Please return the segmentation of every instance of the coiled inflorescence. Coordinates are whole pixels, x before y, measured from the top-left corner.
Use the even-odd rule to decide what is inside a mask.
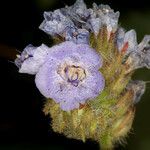
[[[99,142],[102,148],[107,149],[112,149],[115,143],[123,139],[131,129],[135,111],[135,105],[141,98],[145,91],[146,86],[144,81],[134,80],[131,79],[132,75],[136,69],[144,67],[150,69],[150,36],[146,35],[140,44],[137,44],[136,33],[133,29],[126,32],[123,28],[118,25],[119,12],[115,12],[107,5],[101,5],[93,4],[93,8],[87,8],[86,4],[81,0],[77,0],[74,5],[58,9],[52,12],[44,12],[44,20],[39,28],[51,36],[54,40],[55,45],[50,48],[43,44],[37,48],[29,44],[19,56],[18,54],[15,63],[19,68],[19,73],[26,73],[35,75],[35,82],[38,89],[47,99],[44,109],[45,114],[50,114],[52,118],[52,127],[55,131],[63,134],[70,138],[80,139],[84,141],[87,139],[93,139]]]

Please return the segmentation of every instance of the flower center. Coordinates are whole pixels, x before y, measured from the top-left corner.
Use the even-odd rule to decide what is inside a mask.
[[[77,87],[81,81],[82,82],[85,78],[86,76],[85,69],[83,69],[83,68],[79,66],[70,65],[67,65],[63,66],[63,68],[59,69],[58,72],[63,79],[72,84],[72,85]]]

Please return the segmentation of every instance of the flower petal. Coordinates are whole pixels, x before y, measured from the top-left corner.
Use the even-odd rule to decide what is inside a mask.
[[[49,48],[45,45],[43,44],[39,47],[35,47],[31,45],[27,46],[21,54],[15,61],[16,65],[19,67],[19,72],[21,73],[36,74],[44,62],[46,57],[48,54],[48,50]]]

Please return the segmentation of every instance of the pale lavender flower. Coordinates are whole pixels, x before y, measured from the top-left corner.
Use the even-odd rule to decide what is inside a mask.
[[[62,14],[60,10],[58,9],[53,12],[44,12],[44,16],[45,20],[42,23],[39,28],[45,32],[51,35],[51,36],[62,35],[67,27],[74,27],[74,24],[69,18]]]
[[[42,23],[39,28],[48,34],[52,36],[62,36],[64,39],[68,41],[72,41],[78,44],[79,43],[89,44],[89,34],[88,30],[84,29],[81,27],[84,22],[85,25],[85,22],[80,20],[87,17],[88,15],[87,9],[85,3],[81,0],[79,0],[72,6],[60,9],[58,9],[53,12],[44,12],[44,16],[45,20]]]
[[[133,29],[127,32],[123,31],[125,30],[121,28],[119,28],[117,34],[117,41],[116,41],[119,52],[123,52],[124,54],[124,55],[125,60],[123,61],[130,65],[128,72],[135,70],[139,68],[141,68],[145,67],[149,69],[150,69],[150,36],[148,35],[144,36],[143,40],[138,45],[137,40],[137,38],[135,30],[133,30]]]
[[[137,49],[137,38],[135,30],[133,30],[133,29],[125,33],[124,42],[124,43],[128,42],[128,47],[126,53],[130,53],[132,51],[136,51]]]
[[[141,60],[138,61],[141,62],[141,67],[145,67],[149,69],[150,69],[150,35],[146,35],[146,37],[145,35],[142,41],[138,46],[138,51],[137,52],[140,56]]]
[[[86,5],[83,0],[77,0],[73,5],[69,7],[67,6],[64,8],[62,8],[60,9],[62,13],[66,16],[70,17],[71,21],[72,19],[73,21],[75,24],[75,25],[79,27],[80,26],[86,23],[87,18],[89,17],[90,13],[86,6]]]
[[[117,30],[118,24],[118,20],[120,13],[118,12],[115,13],[108,5],[104,5],[102,4],[98,6],[97,4],[93,3],[93,9],[90,9],[90,17],[88,21],[90,22],[91,26],[91,28],[95,34],[96,35],[98,34],[100,29],[101,29],[101,27],[105,25],[107,28],[108,34],[112,33],[110,32],[115,32]]]
[[[123,33],[120,29],[120,34],[118,33],[119,36],[117,40],[117,45],[120,52],[122,51],[125,45],[126,45],[125,58],[126,64],[127,62],[130,66],[130,70],[129,71],[135,70],[136,69],[145,67],[149,69],[150,67],[150,43],[149,45],[150,40],[150,36],[147,36],[147,35],[143,38],[142,42],[138,44],[137,41],[136,36],[136,32],[133,30],[131,30],[127,32],[123,35]]]
[[[77,44],[89,44],[89,32],[85,29],[78,29],[74,27],[70,27],[69,29],[69,26],[66,30],[66,32],[65,37],[66,41],[72,41]]]
[[[127,31],[126,34],[123,28],[119,28],[118,32],[117,41],[118,50],[121,51],[126,43],[128,43],[128,47],[127,47],[125,55],[126,55],[133,51],[137,51],[137,46],[138,46],[137,42],[137,38],[135,30],[131,29],[133,30]]]
[[[52,36],[58,36],[58,35],[64,38],[65,40],[70,41],[77,43],[87,44],[89,41],[89,32],[93,32],[96,36],[102,27],[102,26],[106,26],[108,31],[109,36],[111,32],[115,32],[117,29],[118,24],[119,12],[115,12],[107,5],[103,5],[97,6],[94,2],[93,7],[93,9],[87,9],[86,5],[83,0],[77,0],[75,4],[71,6],[67,6],[64,8],[58,9],[53,12],[44,12],[44,17],[45,19],[42,23],[39,28],[48,34]],[[79,30],[81,31],[83,32],[79,32]]]
[[[19,72],[21,73],[36,74],[38,71],[41,65],[43,64],[48,53],[48,47],[45,45],[43,44],[39,47],[35,47],[31,45],[29,45],[25,48],[21,54],[22,55],[17,55],[17,57],[15,61],[15,63],[18,67],[19,68]]]
[[[119,51],[121,51],[123,47],[124,43],[125,32],[124,28],[120,28],[122,27],[118,28],[117,33],[117,38],[116,43]]]
[[[47,57],[46,58],[45,62],[36,75],[36,80],[35,78],[36,85],[37,87],[44,96],[48,98],[52,98],[55,102],[60,104],[61,109],[64,110],[68,111],[79,107],[80,104],[84,104],[86,101],[94,98],[100,94],[104,87],[104,79],[100,72],[98,70],[102,65],[102,60],[100,56],[91,48],[88,45],[84,44],[75,44],[72,42],[64,42],[49,49],[49,53]]]
[[[127,90],[129,90],[133,92],[133,103],[135,104],[139,102],[141,98],[145,91],[146,87],[146,83],[147,82],[138,80],[134,80],[130,82],[127,87]]]

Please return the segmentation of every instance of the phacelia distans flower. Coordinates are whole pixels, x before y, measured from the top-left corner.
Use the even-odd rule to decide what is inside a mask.
[[[50,115],[52,119],[52,127],[55,132],[62,133],[68,137],[85,141],[88,139],[92,139],[100,143],[101,149],[113,149],[116,143],[123,141],[128,134],[132,126],[135,112],[135,106],[140,100],[145,91],[146,85],[146,81],[132,80],[132,75],[136,69],[145,67],[149,69],[150,67],[150,36],[146,35],[138,45],[136,33],[134,29],[127,31],[118,25],[119,12],[115,12],[107,5],[98,5],[94,3],[92,8],[87,8],[87,7],[83,0],[77,0],[74,5],[48,12],[44,12],[44,20],[39,28],[51,36],[54,41],[54,45],[50,48],[43,44],[37,48],[30,45],[25,48],[21,55],[17,55],[15,62],[18,67],[20,73],[26,73],[35,75],[35,82],[38,89],[47,99],[44,108],[44,113]]]
[[[71,110],[79,107],[80,104],[84,104],[87,100],[90,100],[94,98],[100,94],[104,87],[104,79],[100,72],[98,70],[102,65],[102,61],[100,57],[96,54],[96,52],[87,45],[83,44],[85,45],[79,44],[77,45],[72,42],[65,42],[61,44],[53,47],[49,49],[49,53],[44,63],[36,75],[36,80],[35,78],[36,85],[40,91],[44,96],[48,98],[52,98],[56,103],[60,103],[60,107],[64,110]]]
[[[93,9],[88,9],[83,1],[84,0],[77,0],[75,4],[69,7],[68,6],[64,8],[58,9],[53,12],[44,12],[44,17],[45,19],[40,26],[40,29],[52,36],[60,36],[64,38],[65,38],[65,40],[73,41],[77,43],[85,43],[85,44],[89,43],[89,35],[92,31],[96,36],[99,32],[100,28],[105,24],[110,35],[111,31],[116,31],[117,29],[118,22],[119,12],[115,12],[107,5],[103,5],[97,6],[94,2],[93,7]]]
[[[33,75],[37,73],[44,62],[46,57],[48,53],[48,47],[45,45],[43,44],[39,47],[35,47],[31,45],[28,45],[21,54],[22,55],[17,55],[17,59],[15,60],[15,64],[18,66],[19,70],[20,73],[24,73],[33,74]]]

